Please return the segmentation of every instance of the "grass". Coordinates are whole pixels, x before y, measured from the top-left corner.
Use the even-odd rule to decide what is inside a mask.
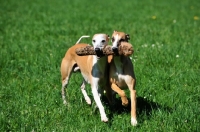
[[[107,0],[96,1],[76,0],[72,1],[66,0],[42,0],[29,1],[21,0],[9,0],[5,1],[1,0],[0,9],[0,98],[0,131],[86,131],[90,132],[111,131],[121,131],[125,132],[136,131],[179,131],[194,132],[200,131],[200,85],[199,81],[200,69],[200,45],[199,41],[200,35],[200,3],[196,0],[171,0],[127,1]],[[80,74],[73,74],[67,92],[67,99],[70,104],[67,108],[62,104],[61,91],[60,63],[67,49],[77,41],[80,36],[85,35],[92,35],[99,32],[103,32],[111,35],[114,30],[123,31],[130,34],[131,40],[135,50],[132,60],[134,65],[137,81],[137,110],[138,126],[133,128],[130,124],[130,107],[126,108],[122,107],[119,98],[117,98],[118,104],[115,110],[111,110],[105,99],[104,104],[106,112],[110,119],[109,123],[101,123],[98,110],[95,110],[95,104],[89,106],[86,104],[79,88],[80,84]],[[92,99],[92,96],[89,85],[86,89]],[[84,39],[82,42],[91,43],[91,39]],[[130,91],[126,91],[128,96]]]

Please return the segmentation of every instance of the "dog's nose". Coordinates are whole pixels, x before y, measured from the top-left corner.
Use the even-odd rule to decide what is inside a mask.
[[[100,52],[100,48],[95,48],[95,52]]]
[[[118,50],[118,48],[116,47],[112,47],[113,52],[117,52]]]
[[[95,51],[97,56],[99,57],[103,56],[103,53],[101,49],[100,48],[96,48],[94,49]]]

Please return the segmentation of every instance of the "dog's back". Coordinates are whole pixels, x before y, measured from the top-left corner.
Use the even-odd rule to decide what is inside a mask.
[[[89,77],[90,72],[92,67],[90,64],[91,63],[87,63],[88,61],[92,61],[92,55],[84,56],[80,56],[76,54],[76,49],[79,48],[83,47],[88,46],[88,44],[80,43],[75,45],[74,45],[68,49],[65,55],[65,56],[62,61],[61,67],[61,71],[62,79],[64,79],[67,75],[65,74],[70,74],[73,69],[74,66],[76,65],[80,68],[81,72],[85,79],[86,80],[87,80],[89,79],[85,77]],[[69,70],[67,73],[66,70]]]

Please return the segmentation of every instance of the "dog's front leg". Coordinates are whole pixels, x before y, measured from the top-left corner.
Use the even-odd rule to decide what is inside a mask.
[[[103,105],[102,105],[98,91],[98,85],[99,79],[97,78],[93,78],[93,80],[91,86],[94,99],[98,108],[99,108],[101,119],[101,121],[106,122],[108,121],[108,119],[105,112]]]
[[[121,96],[122,104],[123,106],[127,106],[128,104],[128,100],[124,91],[125,90],[121,90],[114,82],[113,84],[112,82],[111,87],[113,90],[114,91],[119,94],[120,98]]]
[[[131,79],[133,80],[131,82],[133,83],[129,83],[127,84],[128,86],[130,91],[131,103],[131,123],[134,127],[135,126],[137,125],[136,114],[136,96],[135,83],[135,79]]]
[[[132,90],[134,89],[130,90],[131,98],[131,123],[134,127],[135,126],[137,125],[136,114],[136,90]]]

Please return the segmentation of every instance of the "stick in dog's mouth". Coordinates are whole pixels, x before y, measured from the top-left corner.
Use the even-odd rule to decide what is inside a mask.
[[[132,45],[126,42],[127,43],[123,42],[125,43],[122,43],[114,52],[111,46],[109,45],[108,45],[101,49],[96,49],[96,52],[93,46],[89,46],[78,48],[76,50],[76,54],[80,56],[91,55],[97,55],[98,58],[109,55],[118,55],[129,56],[133,54],[134,52]]]

